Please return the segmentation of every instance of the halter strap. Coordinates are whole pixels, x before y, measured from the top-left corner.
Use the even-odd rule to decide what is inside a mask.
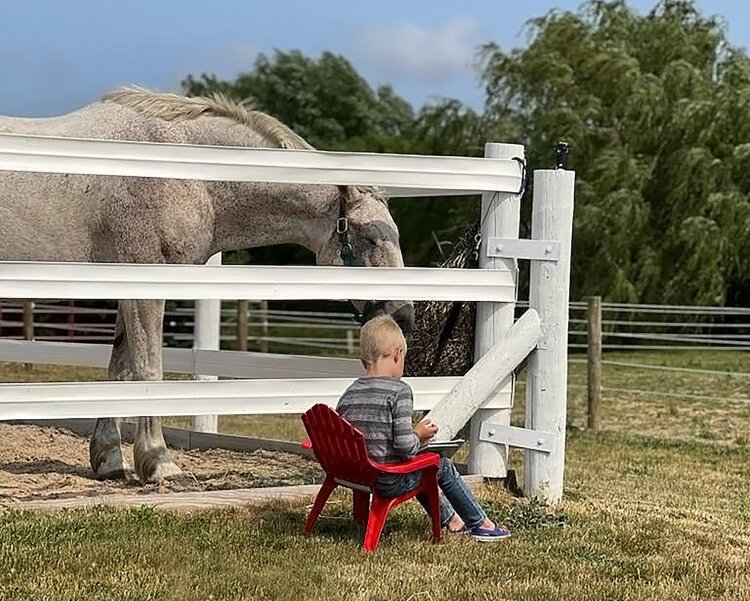
[[[347,215],[347,203],[346,194],[342,186],[340,187],[339,206],[339,215],[336,224],[336,233],[339,239],[340,247],[339,253],[344,265],[350,267],[363,266],[362,262],[355,254],[349,239],[349,225]]]

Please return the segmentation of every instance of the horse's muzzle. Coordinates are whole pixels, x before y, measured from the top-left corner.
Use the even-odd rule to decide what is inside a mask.
[[[368,301],[365,305],[362,314],[362,324],[379,315],[387,315],[391,316],[401,329],[406,336],[413,331],[415,323],[415,312],[413,304],[407,301]]]
[[[406,336],[413,331],[415,324],[415,314],[414,305],[411,303],[405,303],[391,315]]]

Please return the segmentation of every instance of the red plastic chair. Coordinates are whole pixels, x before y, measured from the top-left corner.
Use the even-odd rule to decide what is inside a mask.
[[[340,485],[353,490],[353,510],[355,522],[367,525],[363,549],[369,552],[376,550],[389,511],[395,506],[423,493],[429,502],[433,539],[440,540],[441,534],[437,472],[441,458],[436,453],[423,453],[408,461],[394,464],[382,464],[371,460],[368,455],[363,434],[327,405],[317,404],[301,416],[310,439],[302,445],[311,448],[326,474],[304,529],[307,534],[311,532],[324,506],[333,490]],[[424,470],[420,484],[413,490],[399,497],[389,498],[380,496],[375,489],[375,483],[378,476],[385,473],[404,474]]]

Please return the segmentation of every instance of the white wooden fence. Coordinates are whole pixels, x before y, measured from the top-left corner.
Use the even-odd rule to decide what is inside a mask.
[[[385,187],[393,197],[483,193],[483,266],[481,270],[390,268],[127,265],[11,262],[0,263],[0,290],[3,298],[59,298],[61,289],[74,299],[208,299],[225,298],[318,299],[323,289],[330,298],[368,299],[462,300],[492,303],[479,310],[477,355],[501,343],[510,329],[517,290],[516,258],[533,259],[531,310],[541,317],[540,333],[528,334],[523,344],[538,350],[532,352],[527,420],[529,432],[507,426],[512,399],[512,377],[496,383],[491,364],[477,371],[484,388],[494,392],[482,403],[481,421],[472,426],[472,444],[483,453],[469,461],[474,470],[488,476],[505,476],[505,444],[527,447],[526,493],[554,503],[561,498],[564,459],[567,307],[574,175],[566,171],[544,171],[535,173],[533,240],[518,240],[519,192],[522,188],[521,146],[488,144],[485,158],[442,157],[210,147],[72,139],[0,134],[0,170],[194,179],[372,185]],[[142,382],[0,384],[0,419],[38,419],[111,416],[300,413],[318,401],[334,404],[355,373],[353,362],[216,351],[165,349],[165,369],[180,368],[197,374],[261,379]],[[0,341],[0,356],[25,361],[102,364],[101,349],[95,358],[89,346]],[[411,378],[416,409],[429,409],[445,402],[461,383],[457,378]],[[329,377],[305,379],[268,376],[296,374],[311,376],[313,371]],[[455,430],[455,424],[444,423],[446,431]]]

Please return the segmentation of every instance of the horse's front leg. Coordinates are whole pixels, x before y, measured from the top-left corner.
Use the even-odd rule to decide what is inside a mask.
[[[121,304],[131,358],[131,366],[134,380],[162,380],[162,327],[164,308],[164,300],[123,300]],[[160,417],[139,417],[137,426],[134,449],[134,463],[135,473],[142,482],[156,482],[181,473],[180,468],[170,459],[163,436]]]
[[[96,477],[100,479],[120,479],[129,477],[131,468],[123,456],[121,444],[120,419],[108,418],[99,418],[97,422],[90,443],[90,463]],[[122,308],[118,307],[114,341],[108,369],[109,380],[115,381],[132,380],[131,357],[126,334]]]

